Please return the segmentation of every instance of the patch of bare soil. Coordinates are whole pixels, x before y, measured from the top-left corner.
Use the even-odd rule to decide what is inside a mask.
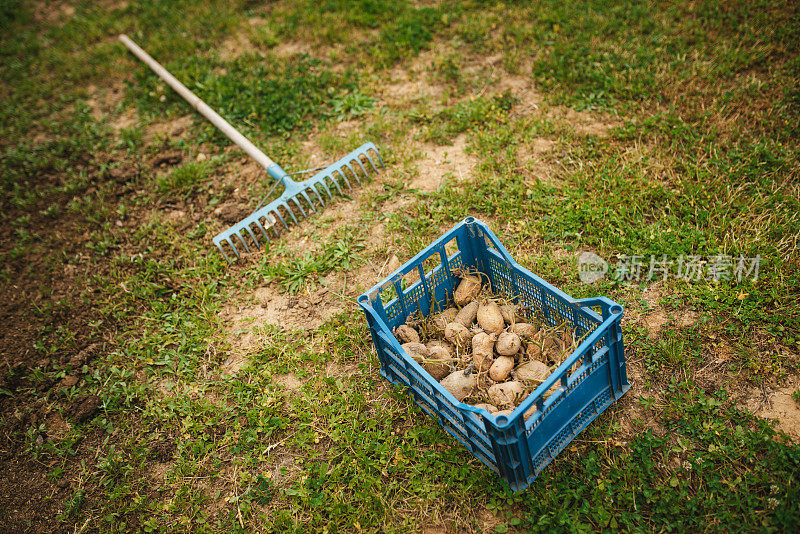
[[[521,143],[517,150],[517,161],[520,171],[522,171],[530,181],[539,181],[547,185],[559,187],[565,182],[558,178],[558,170],[552,163],[552,153],[555,149],[556,145],[554,141],[544,138],[538,138]]]
[[[577,133],[581,135],[589,135],[599,137],[606,137],[611,129],[621,124],[621,121],[611,116],[601,114],[578,111],[571,108],[556,108],[552,111],[558,116],[561,116],[564,120],[572,125]]]
[[[311,46],[309,43],[296,41],[283,41],[275,46],[272,50],[277,55],[283,57],[289,57],[301,54],[311,54]]]
[[[193,115],[190,114],[177,117],[167,121],[156,122],[150,125],[145,129],[144,137],[145,143],[153,143],[159,138],[165,138],[169,139],[178,138],[187,133],[193,121]]]
[[[426,75],[433,57],[433,52],[429,51],[421,53],[407,68],[397,67],[390,71],[388,83],[381,84],[382,90],[378,95],[388,106],[400,106],[415,102],[431,103],[441,99],[444,91],[442,84],[429,83]]]
[[[292,391],[296,391],[300,389],[305,383],[299,379],[293,374],[287,373],[288,374],[273,375],[272,380],[288,390]]]
[[[260,336],[253,329],[266,324],[275,326],[289,330],[311,330],[317,328],[332,316],[345,308],[346,301],[337,295],[334,288],[322,287],[293,295],[280,292],[274,284],[257,288],[254,292],[250,302],[231,303],[223,308],[220,316],[226,324],[230,340],[235,353],[246,355],[256,351],[260,348]]]
[[[124,96],[124,85],[120,82],[115,82],[109,86],[100,88],[91,84],[87,89],[89,96],[86,102],[91,111],[91,115],[97,120],[102,120],[104,116],[114,111],[120,104]],[[117,120],[125,120],[126,114]]]
[[[637,306],[632,306],[626,309],[626,320],[631,322],[644,323],[652,338],[658,338],[663,329],[670,326],[681,328],[685,328],[696,324],[699,319],[699,314],[688,308],[676,310],[667,310],[658,302],[663,296],[663,286],[659,283],[654,283],[642,292],[642,298],[646,303],[645,307]]]
[[[255,48],[248,38],[247,32],[241,30],[236,32],[222,43],[222,45],[217,49],[221,60],[226,61],[230,61],[243,54],[254,51]]]
[[[791,396],[800,390],[800,376],[793,376],[786,381],[786,385],[779,387],[771,387],[765,386],[761,389],[757,388],[751,389],[739,407],[761,418],[776,421],[776,429],[786,433],[794,443],[800,444],[800,403]]]
[[[48,27],[63,24],[71,19],[75,13],[75,8],[71,2],[49,1],[37,1],[31,10],[35,19],[43,27]]]
[[[450,178],[457,180],[471,179],[472,171],[477,164],[477,158],[465,152],[466,144],[466,135],[461,135],[455,139],[452,146],[425,145],[423,159],[418,162],[418,171],[409,184],[411,188],[415,188],[427,193],[433,192],[439,189],[445,179]]]
[[[53,532],[67,529],[55,519],[80,483],[69,464],[65,466],[65,476],[57,482],[48,477],[56,462],[44,446],[49,442],[57,443],[67,435],[72,427],[88,421],[102,409],[99,396],[85,394],[84,374],[93,372],[95,360],[101,358],[111,349],[104,340],[107,333],[117,328],[113,317],[103,315],[98,306],[87,306],[85,302],[95,302],[97,289],[92,284],[92,275],[105,276],[110,269],[112,254],[102,256],[91,253],[92,233],[104,224],[83,214],[64,209],[49,215],[42,214],[50,205],[63,206],[102,195],[107,205],[114,206],[115,200],[132,191],[141,177],[139,165],[120,156],[88,154],[71,162],[72,170],[86,173],[88,182],[78,190],[66,193],[59,189],[67,177],[54,171],[32,177],[29,187],[44,192],[34,203],[23,210],[6,199],[0,199],[0,208],[13,221],[24,215],[30,218],[26,225],[43,245],[24,248],[25,254],[19,257],[7,256],[3,267],[6,275],[0,289],[0,387],[12,394],[0,396],[0,532]],[[39,342],[48,347],[53,342],[52,331],[70,332],[72,342],[58,344],[61,348],[52,355],[34,347]],[[0,252],[6,253],[17,244],[11,225],[0,225]],[[123,224],[137,225],[141,214],[130,212],[124,216],[111,215],[115,228]],[[84,441],[74,445],[76,462],[97,451]],[[31,447],[40,447],[46,451],[35,461],[30,454]],[[87,501],[93,501],[95,488],[81,488],[87,490]],[[67,390],[76,395],[67,397]],[[65,376],[56,378],[62,370]]]
[[[353,362],[347,363],[327,362],[325,369],[325,378],[349,377],[354,375],[359,372],[358,364],[352,363]]]

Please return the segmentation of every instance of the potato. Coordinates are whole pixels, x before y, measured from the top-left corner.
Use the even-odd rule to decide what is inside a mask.
[[[468,304],[461,309],[456,316],[453,322],[459,323],[468,328],[474,323],[478,312],[479,304],[476,300]]]
[[[409,326],[404,324],[399,326],[395,329],[394,333],[398,340],[402,343],[407,343],[414,342],[419,343],[420,339],[419,335],[415,329]]]
[[[523,384],[517,381],[511,381],[492,385],[487,392],[490,402],[499,407],[505,407],[514,406],[524,398],[525,392]]]
[[[524,415],[525,420],[526,420],[533,416],[538,410],[535,404],[532,407],[526,411]]]
[[[428,357],[430,353],[429,349],[421,343],[417,342],[409,342],[401,345],[404,350],[415,360],[419,362]]]
[[[455,347],[449,342],[445,340],[433,339],[426,343],[426,346],[433,355],[435,348],[440,348],[444,350],[447,354],[447,358],[452,358],[455,352]]]
[[[449,374],[451,370],[449,361],[451,357],[449,352],[441,346],[435,346],[430,352],[428,358],[422,365],[425,370],[436,380],[440,380]]]
[[[511,415],[515,409],[511,408],[513,409],[508,409],[496,411],[496,412],[492,414],[496,417],[503,416],[507,417]]]
[[[441,331],[445,330],[447,324],[454,321],[458,313],[458,309],[452,307],[445,310],[437,315],[433,319],[433,326],[437,329]]]
[[[437,344],[430,347],[426,347],[429,351],[428,359],[433,359],[445,361],[448,361],[452,359],[451,353],[444,347]]]
[[[445,330],[445,338],[455,345],[461,348],[466,347],[470,341],[471,337],[469,330],[464,325],[457,322],[453,322],[448,324]]]
[[[476,374],[472,373],[465,375],[463,370],[458,370],[449,374],[439,383],[459,401],[461,401],[472,393],[476,386]]]
[[[459,306],[463,306],[472,301],[477,296],[481,289],[481,282],[479,277],[471,275],[467,275],[461,280],[454,293],[454,301]]]
[[[532,339],[528,341],[526,345],[525,352],[528,358],[532,360],[537,360],[542,358],[542,352],[540,342]]]
[[[480,404],[475,404],[474,407],[483,409],[491,413],[497,412],[498,408],[490,404],[486,403],[478,403]]]
[[[502,332],[499,336],[495,347],[498,353],[505,356],[512,356],[518,352],[521,347],[521,342],[520,338],[516,333],[510,332]]]
[[[481,332],[472,337],[472,349],[474,366],[477,371],[487,371],[493,363],[493,358],[495,341],[497,336],[494,334],[488,334]]]
[[[480,305],[477,311],[477,321],[481,328],[488,333],[494,333],[499,334],[501,333],[505,325],[499,306],[494,301],[490,301]]]
[[[513,357],[505,356],[497,357],[489,370],[489,377],[497,383],[506,379],[514,367],[514,361]]]
[[[504,304],[499,307],[504,321],[508,324],[514,324],[520,322],[521,318],[519,315],[520,306],[513,304]]]
[[[532,338],[539,331],[536,327],[530,324],[526,323],[515,323],[508,328],[509,332],[513,332],[521,337],[526,338]]]
[[[550,375],[550,368],[545,364],[538,360],[534,360],[518,366],[514,371],[517,380],[542,382]]]

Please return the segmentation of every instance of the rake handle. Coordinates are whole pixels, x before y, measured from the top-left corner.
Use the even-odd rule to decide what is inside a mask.
[[[271,176],[280,182],[288,175],[272,160],[210,107],[173,76],[160,64],[135,43],[126,34],[121,34],[118,39],[136,56],[153,70],[157,75],[200,113],[213,124],[233,142],[243,150],[268,171]]]

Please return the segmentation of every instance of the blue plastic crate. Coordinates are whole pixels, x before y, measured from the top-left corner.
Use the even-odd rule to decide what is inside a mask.
[[[573,299],[516,263],[485,224],[469,216],[357,300],[366,315],[384,376],[393,383],[409,387],[417,403],[484,463],[498,473],[516,491],[526,488],[550,461],[595,418],[629,389],[620,324],[624,308],[605,297]],[[494,416],[486,411],[458,401],[404,351],[392,331],[418,309],[425,317],[434,305],[438,311],[451,301],[458,279],[452,272],[459,268],[477,269],[487,275],[495,291],[517,296],[519,303],[529,307],[531,316],[537,314],[551,325],[567,324],[574,329],[577,339],[584,338],[577,349],[534,391],[508,416]],[[523,415],[535,406],[537,410],[526,419]],[[552,388],[558,388],[547,399],[542,396]]]

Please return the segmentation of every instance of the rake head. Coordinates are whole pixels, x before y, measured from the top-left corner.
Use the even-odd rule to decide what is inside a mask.
[[[226,251],[226,244],[237,258],[241,255],[237,246],[241,246],[245,251],[250,252],[252,247],[259,249],[259,238],[270,242],[270,236],[279,237],[282,230],[290,230],[290,224],[298,224],[298,217],[307,218],[307,210],[316,213],[315,202],[325,208],[325,196],[332,201],[334,188],[341,196],[343,185],[352,190],[351,180],[354,179],[360,184],[359,168],[364,178],[369,177],[369,168],[378,173],[378,166],[384,167],[380,153],[373,143],[368,142],[305,181],[296,182],[284,174],[279,180],[286,188],[279,197],[213,238],[214,243],[228,262],[233,261]],[[373,157],[377,158],[377,167]]]

